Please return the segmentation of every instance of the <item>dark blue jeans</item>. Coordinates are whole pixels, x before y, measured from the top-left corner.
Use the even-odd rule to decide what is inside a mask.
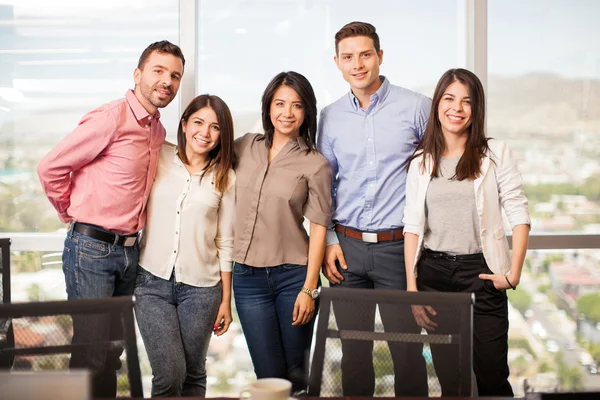
[[[176,281],[174,272],[168,281],[153,275],[139,266],[135,288],[136,304],[136,316],[141,334],[147,351],[153,374],[152,385],[152,397],[205,397],[207,377],[205,366],[208,347],[222,297],[222,288],[221,283],[211,287],[196,287]]]
[[[73,223],[65,241],[63,255],[63,268],[68,299],[101,298],[126,295],[131,296],[133,292],[139,255],[138,243],[131,247],[110,244],[73,232]],[[73,351],[70,361],[70,368],[86,368],[91,370],[93,375],[93,397],[116,397],[116,371],[122,366],[119,359],[122,349],[107,350],[81,350]],[[73,315],[73,333],[72,344],[87,343],[122,338],[120,320],[112,321],[108,315],[100,314],[96,315]]]
[[[294,391],[306,389],[306,377],[308,370],[308,355],[311,343],[315,317],[308,325],[292,326],[293,309],[306,277],[306,265],[286,264],[273,267],[256,268],[235,262],[233,274],[233,288],[236,307],[254,366],[257,378],[277,377],[292,381]],[[316,303],[315,314],[318,308]]]

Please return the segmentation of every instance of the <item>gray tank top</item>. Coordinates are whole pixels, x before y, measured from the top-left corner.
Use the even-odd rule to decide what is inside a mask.
[[[440,163],[440,177],[431,179],[426,195],[425,208],[426,221],[424,239],[424,247],[430,250],[444,252],[453,255],[482,253],[482,248],[479,233],[479,221],[475,201],[474,182],[470,180],[450,180],[454,175],[460,157],[446,158],[442,157]]]

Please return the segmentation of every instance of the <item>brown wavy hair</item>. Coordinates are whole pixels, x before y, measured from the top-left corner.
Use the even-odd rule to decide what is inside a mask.
[[[411,161],[422,154],[424,159],[420,167],[425,171],[425,161],[429,156],[433,161],[431,176],[438,177],[440,173],[439,168],[441,158],[446,149],[446,145],[438,113],[439,104],[447,88],[453,83],[458,81],[467,86],[471,105],[471,124],[468,130],[468,134],[464,152],[458,163],[455,175],[451,178],[461,181],[465,179],[474,180],[481,174],[481,161],[487,151],[489,151],[488,140],[485,135],[485,99],[484,90],[480,80],[475,74],[465,69],[458,68],[449,70],[443,74],[437,85],[433,96],[430,116],[422,139],[414,153],[409,160],[409,167]]]
[[[350,37],[365,36],[371,38],[373,42],[374,48],[378,54],[380,50],[380,40],[375,28],[372,24],[358,21],[354,21],[347,24],[342,27],[335,35],[335,47],[336,55],[338,55],[339,49],[339,42],[345,39]]]
[[[228,174],[234,162],[234,147],[233,149],[234,135],[233,118],[227,105],[222,99],[214,95],[204,94],[198,96],[192,100],[186,108],[181,117],[178,129],[177,138],[177,144],[178,154],[183,163],[190,165],[185,152],[187,141],[183,127],[183,122],[187,122],[192,114],[205,107],[211,108],[216,114],[220,130],[219,142],[209,153],[209,162],[203,171],[201,177],[201,181],[207,171],[214,167],[215,171],[215,186],[216,190],[222,193],[226,190],[229,184],[229,179]]]

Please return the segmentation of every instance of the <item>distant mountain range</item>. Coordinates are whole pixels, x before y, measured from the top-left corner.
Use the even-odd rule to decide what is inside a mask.
[[[600,132],[600,80],[586,79],[567,79],[559,76],[548,74],[531,74],[517,77],[505,77],[491,76],[488,81],[488,130],[492,135],[496,132],[500,131],[512,134],[540,133],[546,135],[563,135],[568,133],[585,132]]]
[[[564,138],[564,134],[582,132],[597,132],[600,136],[600,80],[588,79],[572,79],[550,74],[537,73],[513,77],[490,76],[488,80],[487,99],[487,113],[488,135],[515,136],[523,134],[542,134],[546,137],[556,135]],[[421,88],[421,93],[433,93],[433,88]]]

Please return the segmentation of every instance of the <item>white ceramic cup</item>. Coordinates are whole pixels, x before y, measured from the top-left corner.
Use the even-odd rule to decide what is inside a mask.
[[[267,400],[288,400],[291,393],[292,383],[288,380],[277,378],[262,378],[250,384],[243,389],[240,395],[240,399]]]

